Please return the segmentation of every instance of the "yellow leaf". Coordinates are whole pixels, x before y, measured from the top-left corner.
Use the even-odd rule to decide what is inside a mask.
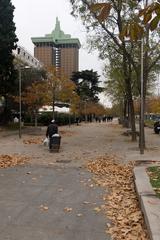
[[[101,22],[105,21],[108,17],[110,13],[111,7],[111,3],[110,5],[109,3],[105,5],[102,9],[98,17],[98,20]]]
[[[97,3],[95,4],[91,4],[90,9],[92,12],[95,12],[99,10],[103,10],[102,9],[105,5],[105,3]]]
[[[97,19],[101,22],[105,21],[108,17],[111,9],[111,4],[109,3],[97,3],[95,4],[91,4],[90,9],[92,12],[97,12],[98,10],[99,14],[99,16],[98,14]]]
[[[152,18],[152,14],[150,13],[144,15],[144,19],[143,20],[144,24],[148,23],[151,19]]]
[[[98,213],[99,211],[100,213],[101,209],[100,207],[96,207],[95,206],[94,211]]]
[[[72,208],[66,207],[64,209],[65,212],[71,212],[72,210]]]
[[[84,215],[80,213],[77,214],[78,217],[82,217]]]
[[[150,23],[150,27],[151,31],[155,30],[157,28],[158,24],[160,21],[160,15],[159,15],[155,17],[154,17]]]

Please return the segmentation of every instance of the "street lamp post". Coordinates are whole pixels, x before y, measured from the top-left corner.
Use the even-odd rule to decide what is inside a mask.
[[[71,125],[71,114],[70,116],[71,112],[71,98],[69,101],[69,128]]]
[[[21,119],[22,121],[21,117],[22,113],[21,115],[22,111],[22,103],[21,99],[22,101],[21,96],[21,85],[22,79],[21,74],[22,76],[21,69],[20,67],[18,71],[19,75],[19,137],[20,139],[22,135],[21,132],[22,123]]]
[[[143,77],[144,73],[144,59],[143,55],[144,49],[144,40],[142,36],[141,41],[141,88],[140,105],[140,140],[139,144],[140,150],[140,154],[144,154],[144,75]],[[144,0],[142,2],[142,8],[144,8]],[[147,0],[146,2],[146,6],[148,4]]]
[[[85,116],[85,123],[87,123],[87,100],[85,100],[84,103]]]
[[[140,119],[140,154],[144,154],[144,86],[143,71],[143,37],[141,40],[141,93],[140,100],[141,98],[140,105],[140,114],[141,118]]]
[[[23,137],[22,136],[22,69],[28,69],[32,68],[30,66],[26,66],[22,67],[21,66],[18,68],[19,88],[19,138]]]

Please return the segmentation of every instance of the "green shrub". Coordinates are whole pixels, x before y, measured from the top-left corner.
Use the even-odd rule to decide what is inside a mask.
[[[55,115],[55,119],[57,123],[59,126],[63,125],[67,125],[69,124],[69,120],[70,118],[70,122],[72,125],[75,121],[75,119],[73,115],[69,115],[68,113],[57,113],[56,111]],[[40,114],[38,117],[38,123],[46,126],[47,125],[49,124],[52,119],[52,112],[47,112]]]
[[[56,114],[56,120],[59,126],[60,125],[68,125],[69,124],[69,120],[72,125],[75,121],[75,119],[73,115],[69,115],[68,113],[60,113]]]
[[[11,122],[7,124],[6,127],[8,130],[18,130],[19,128],[19,123],[15,123]]]
[[[38,123],[39,123],[46,126],[49,124],[52,118],[52,112],[47,112],[39,114],[38,119],[37,118]]]
[[[152,120],[145,120],[144,122],[145,126],[153,127],[155,122]]]

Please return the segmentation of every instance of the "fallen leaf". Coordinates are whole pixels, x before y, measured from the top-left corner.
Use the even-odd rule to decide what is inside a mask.
[[[63,191],[63,188],[59,188],[58,191],[61,192]]]
[[[64,209],[65,212],[71,212],[72,210],[72,208],[66,207]]]
[[[34,180],[34,181],[38,179],[35,177],[33,177],[32,180]]]
[[[90,202],[86,201],[84,201],[83,204],[90,204]]]
[[[93,188],[95,186],[92,184],[90,184],[89,187]]]
[[[40,209],[46,211],[50,208],[49,207],[44,205],[40,205]]]
[[[108,194],[102,197],[105,202],[101,207],[95,207],[94,211],[98,212],[103,211],[106,216],[111,220],[111,224],[106,222],[107,228],[107,233],[111,234],[111,237],[116,240],[120,240],[124,239],[129,240],[135,240],[139,239],[144,240],[149,240],[145,226],[143,217],[140,209],[138,200],[135,189],[133,175],[133,169],[134,165],[133,161],[128,164],[120,164],[120,159],[115,155],[106,155],[98,158],[96,160],[88,162],[87,167],[90,171],[96,175],[93,180],[96,184],[105,188]]]
[[[43,139],[40,137],[34,137],[36,138],[32,138],[24,139],[23,142],[25,144],[42,144],[43,143]]]
[[[77,214],[78,217],[82,217],[84,215],[80,213]]]
[[[8,155],[10,154],[4,154],[0,155],[0,168],[15,167],[13,166],[19,165],[23,165],[30,160],[29,159],[29,158],[25,156],[18,154]]]
[[[101,208],[100,207],[96,207],[95,206],[94,211],[98,212],[97,213],[101,211]]]

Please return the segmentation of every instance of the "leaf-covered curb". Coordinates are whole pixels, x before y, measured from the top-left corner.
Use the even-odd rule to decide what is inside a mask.
[[[111,219],[112,224],[107,224],[108,228],[107,233],[111,233],[112,239],[119,240],[123,239],[132,240],[148,240],[147,232],[144,223],[143,217],[139,206],[138,199],[136,195],[133,176],[133,163],[125,165],[120,164],[116,162],[117,157],[113,156],[106,155],[106,156],[98,158],[97,160],[89,162],[87,166],[90,171],[97,175],[93,178],[98,185],[105,187],[111,192],[103,197],[106,203],[105,206],[103,204],[103,210],[107,217]]]

